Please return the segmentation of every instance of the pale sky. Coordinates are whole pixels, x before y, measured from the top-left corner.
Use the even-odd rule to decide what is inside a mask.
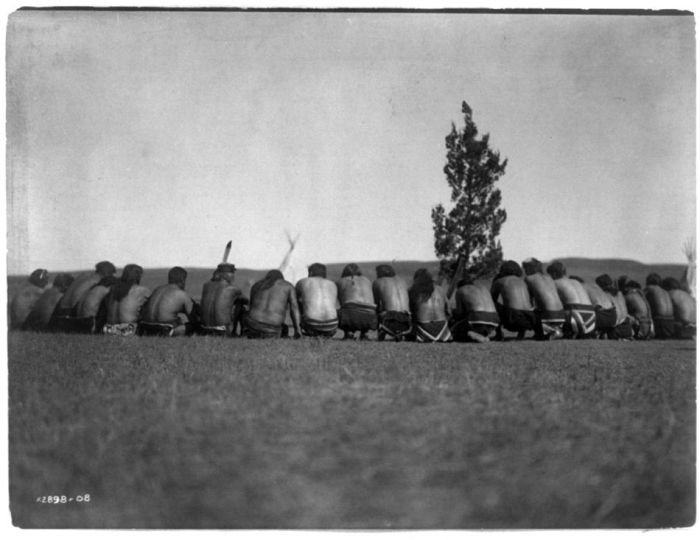
[[[440,13],[331,13],[77,12],[14,12],[7,26],[8,273],[26,273],[39,266],[52,271],[92,267],[97,260],[110,259],[117,265],[208,267],[219,263],[225,242],[233,239],[232,261],[241,268],[277,268],[287,248],[285,229],[300,234],[296,257],[301,263],[382,260],[434,260],[431,207],[450,201],[444,174],[445,140],[452,123],[462,126],[461,101],[468,101],[481,134],[489,132],[492,147],[509,161],[499,185],[508,217],[500,236],[506,259],[565,257],[624,258],[647,262],[686,262],[680,246],[696,231],[695,45],[693,16],[456,14]]]

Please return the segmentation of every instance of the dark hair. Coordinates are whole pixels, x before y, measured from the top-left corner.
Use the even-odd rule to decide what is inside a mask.
[[[95,272],[103,276],[108,276],[116,274],[116,267],[109,261],[100,261],[95,266]]]
[[[427,301],[433,293],[434,289],[434,283],[432,275],[426,268],[420,268],[414,273],[413,282],[408,292],[411,302],[415,304]]]
[[[326,278],[327,275],[326,270],[326,266],[320,263],[314,263],[308,267],[308,271],[309,277],[319,277]]]
[[[29,282],[39,287],[44,287],[48,284],[48,280],[49,276],[47,269],[36,269],[29,275]]]
[[[74,278],[71,274],[67,273],[60,273],[55,276],[52,287],[63,291],[64,293],[74,280]]]
[[[671,277],[667,277],[662,280],[661,287],[668,291],[679,289],[681,289],[680,282],[675,278]]]
[[[177,266],[170,269],[168,273],[168,284],[177,284],[185,282],[188,274],[186,270],[181,267]]]
[[[91,287],[91,289],[96,287],[99,286],[103,286],[109,288],[110,288],[115,285],[118,281],[118,280],[114,275],[110,275],[104,277],[97,283]]]
[[[661,276],[657,273],[649,273],[646,279],[646,285],[656,285],[660,286],[662,281],[662,280]]]
[[[537,259],[533,257],[526,260],[522,262],[522,267],[526,275],[531,275],[535,273],[543,273],[543,266],[542,262]]]
[[[390,265],[386,264],[381,264],[376,267],[376,272],[377,278],[388,277],[392,277],[396,276],[394,268]]]
[[[569,279],[575,280],[581,283],[584,283],[584,280],[580,277],[576,275],[572,275],[568,277],[571,278]]]
[[[234,264],[228,263],[220,263],[217,267],[215,273],[234,273],[236,272],[236,268]]]
[[[359,276],[363,274],[357,264],[351,263],[345,266],[342,272],[341,277],[346,277]]]
[[[621,287],[625,290],[638,289],[642,289],[641,285],[637,282],[633,280],[626,280]]]
[[[553,279],[559,279],[566,276],[566,269],[562,262],[558,261],[554,261],[547,267],[547,271]]]
[[[504,277],[511,276],[522,277],[523,273],[521,267],[516,261],[512,260],[507,260],[502,263],[500,267],[499,271],[497,275],[494,279],[498,279]]]
[[[612,294],[616,295],[618,291],[611,277],[607,274],[603,274],[597,277],[596,277],[595,281],[603,290]]]
[[[141,266],[134,264],[127,264],[124,268],[118,283],[113,288],[113,293],[116,301],[119,301],[125,297],[133,285],[139,284],[143,273],[143,269]]]
[[[275,269],[269,271],[263,279],[257,282],[255,286],[259,286],[259,290],[266,290],[270,288],[278,281],[285,279],[281,271]]]

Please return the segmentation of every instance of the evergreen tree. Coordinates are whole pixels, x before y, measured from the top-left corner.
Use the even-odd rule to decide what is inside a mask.
[[[493,275],[503,259],[501,245],[497,238],[507,217],[505,209],[501,208],[501,192],[494,185],[505,172],[507,159],[501,161],[499,153],[489,148],[489,135],[485,134],[479,140],[477,127],[472,118],[472,111],[467,102],[462,102],[465,126],[459,132],[453,122],[451,132],[446,136],[447,163],[443,169],[451,192],[452,209],[448,211],[440,203],[432,209],[435,252],[441,263],[441,272],[450,276],[454,273],[458,259],[463,256],[465,265],[481,276]]]

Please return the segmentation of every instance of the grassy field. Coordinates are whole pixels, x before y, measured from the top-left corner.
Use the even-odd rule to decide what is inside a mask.
[[[20,527],[175,528],[646,528],[688,526],[695,521],[696,399],[695,342],[518,342],[434,345],[304,340],[263,342],[199,337],[179,340],[11,333],[8,337],[10,498],[13,522]],[[90,502],[42,503],[40,497],[87,495]]]

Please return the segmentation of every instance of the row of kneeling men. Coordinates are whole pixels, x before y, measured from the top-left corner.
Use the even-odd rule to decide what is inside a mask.
[[[126,265],[118,279],[113,263],[104,260],[96,265],[95,272],[78,275],[58,274],[48,289],[48,271],[36,269],[10,303],[10,327],[23,330],[127,335],[183,336],[196,334],[261,338],[314,336],[332,337],[341,329],[344,339],[367,339],[369,331],[376,331],[378,340],[433,342],[464,341],[484,342],[503,338],[503,329],[516,334],[518,339],[531,336],[541,341],[562,338],[606,338],[610,339],[695,338],[695,300],[675,279],[649,274],[645,288],[623,276],[615,281],[604,273],[591,284],[567,274],[562,262],[555,261],[544,270],[542,262],[530,258],[521,265],[514,261],[504,261],[489,288],[468,270],[456,279],[456,294],[450,296],[425,267],[416,271],[410,288],[389,264],[376,266],[376,280],[370,281],[355,263],[346,265],[338,282],[327,279],[325,266],[317,262],[308,267],[308,276],[293,285],[277,270],[272,270],[252,286],[249,299],[235,283],[235,265],[222,262],[203,286],[200,302],[195,302],[185,291],[187,272],[179,266],[169,270],[167,282],[152,291],[140,284],[144,269],[134,264]]]

